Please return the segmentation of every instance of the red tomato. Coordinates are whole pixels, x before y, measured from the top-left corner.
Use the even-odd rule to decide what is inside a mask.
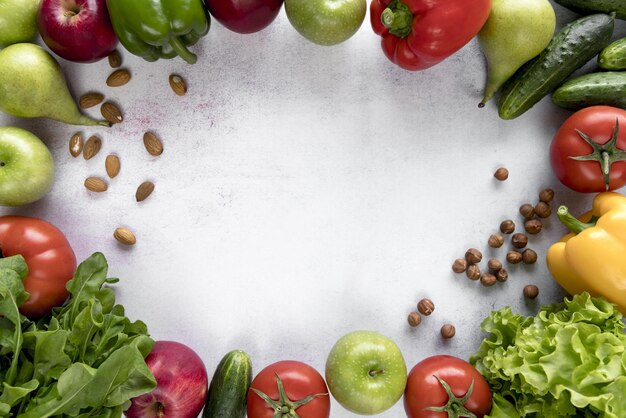
[[[626,184],[626,110],[607,106],[592,106],[581,110],[573,114],[561,125],[552,142],[550,150],[550,158],[552,167],[556,176],[564,185],[578,192],[587,193],[618,189]],[[584,157],[591,160],[581,160],[570,157]],[[589,141],[585,140],[583,136],[588,137]],[[620,129],[616,126],[617,121]],[[605,168],[607,173],[603,174]]]
[[[205,3],[211,15],[223,25],[232,31],[239,33],[246,34],[256,32],[268,26],[277,16],[283,4],[283,0],[205,0]]]
[[[409,374],[405,391],[404,404],[408,418],[449,418],[447,412],[429,410],[424,408],[442,407],[450,403],[455,403],[480,418],[489,413],[492,405],[492,397],[490,389],[484,377],[470,364],[465,361],[455,357],[446,355],[437,355],[426,359],[415,365]],[[451,390],[452,396],[449,395],[443,385],[437,378],[449,386]],[[468,393],[473,380],[474,385],[468,399],[464,402],[464,398]]]
[[[296,361],[281,361],[268,366],[259,373],[252,382],[247,397],[247,418],[271,418],[275,416],[275,406],[287,406],[286,412],[290,410],[290,406],[312,395],[320,395],[301,405],[294,408],[296,415],[285,413],[284,418],[328,418],[330,414],[330,401],[326,384],[323,378],[315,369],[304,363]],[[268,396],[275,403],[274,407],[252,389],[257,390]],[[276,375],[281,380],[284,389],[281,397]]]
[[[47,222],[39,219],[19,216],[1,216],[0,221],[0,248],[4,256],[23,255],[29,270],[28,274],[23,283],[26,290],[30,295],[26,302],[20,306],[20,311],[27,317],[33,319],[39,318],[49,313],[53,307],[60,306],[66,299],[68,295],[65,285],[72,278],[76,268],[76,257],[69,243],[64,235],[59,229]]]

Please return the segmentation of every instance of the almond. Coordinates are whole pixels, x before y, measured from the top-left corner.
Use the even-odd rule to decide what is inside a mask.
[[[120,110],[116,105],[111,102],[105,102],[101,107],[101,113],[104,118],[109,122],[113,124],[121,123],[124,119]]]
[[[127,245],[134,245],[136,242],[136,237],[130,229],[122,227],[117,227],[114,232],[113,235],[116,240],[122,244]]]
[[[122,60],[121,56],[118,50],[117,49],[113,51],[108,55],[108,59],[109,65],[113,68],[117,68],[121,66]]]
[[[176,74],[171,74],[169,77],[169,83],[171,87],[175,94],[179,96],[183,96],[185,95],[187,91],[187,87],[185,82],[183,78],[180,76]]]
[[[108,187],[107,183],[102,179],[98,177],[89,177],[85,180],[84,184],[87,189],[93,192],[101,193],[106,191]]]
[[[153,183],[149,181],[146,181],[141,184],[140,185],[137,190],[135,195],[137,203],[143,201],[150,196],[153,191],[155,187]]]
[[[162,143],[154,133],[150,132],[146,132],[143,137],[144,146],[149,153],[153,156],[157,156],[161,155],[163,151],[163,147]]]
[[[86,142],[83,149],[83,156],[86,161],[92,158],[101,150],[102,142],[100,138],[96,136],[91,136]]]
[[[94,92],[90,92],[82,96],[79,100],[79,106],[84,109],[93,107],[101,103],[104,99],[104,95],[100,93]]]
[[[117,87],[122,86],[128,83],[131,79],[131,75],[129,71],[125,69],[118,69],[110,74],[105,83],[110,87]]]
[[[114,178],[115,177],[119,174],[120,168],[120,162],[119,157],[113,154],[111,154],[106,157],[105,162],[105,167],[107,174],[110,178]]]
[[[69,150],[71,155],[75,158],[79,155],[80,155],[83,149],[83,138],[81,134],[80,133],[76,133],[70,138],[69,145]]]

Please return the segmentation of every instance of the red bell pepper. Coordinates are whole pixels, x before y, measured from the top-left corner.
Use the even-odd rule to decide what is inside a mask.
[[[372,0],[370,7],[370,17],[373,30],[382,37],[382,47],[385,54],[390,60],[405,69],[414,71],[428,68],[440,62],[463,47],[478,33],[488,18],[491,7],[491,0]]]

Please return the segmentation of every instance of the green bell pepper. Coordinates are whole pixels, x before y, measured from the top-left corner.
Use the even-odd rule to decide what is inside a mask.
[[[114,30],[122,45],[130,52],[143,58],[148,61],[155,61],[161,58],[169,59],[178,55],[190,64],[197,62],[197,56],[188,50],[187,46],[194,45],[200,38],[208,33],[210,26],[210,16],[201,0],[107,0],[107,5]]]

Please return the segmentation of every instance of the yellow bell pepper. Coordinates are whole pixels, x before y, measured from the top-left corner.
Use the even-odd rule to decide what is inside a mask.
[[[557,213],[560,220],[572,231],[548,249],[547,258],[548,269],[559,284],[572,295],[586,291],[595,296],[601,296],[617,305],[622,314],[626,314],[626,196],[613,192],[602,192],[595,197],[591,211],[577,219],[569,213],[568,207],[560,206]]]

